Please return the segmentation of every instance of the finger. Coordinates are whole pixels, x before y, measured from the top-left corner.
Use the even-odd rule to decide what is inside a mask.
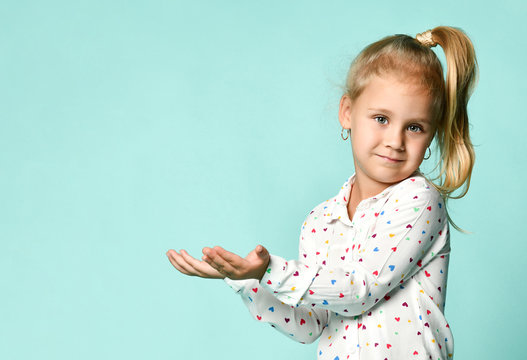
[[[215,246],[213,250],[223,259],[229,263],[234,264],[239,264],[243,262],[243,258],[236,254],[226,250],[219,246]]]
[[[216,245],[213,250],[217,255],[215,259],[216,263],[221,263],[223,266],[225,271],[229,272],[232,275],[238,275],[243,272],[247,271],[248,264],[246,260],[238,255],[222,248]]]
[[[168,252],[166,253],[168,258],[171,263],[177,270],[186,275],[193,276],[195,276],[189,272],[179,265],[172,254],[172,252]]]
[[[197,271],[208,277],[215,276],[225,276],[218,272],[207,263],[196,259],[190,255],[184,250],[181,250],[181,255],[187,263],[191,266]]]
[[[179,266],[183,268],[188,272],[194,275],[195,276],[205,277],[207,276],[200,271],[196,269],[184,259],[182,255],[175,252],[174,257]]]
[[[236,270],[233,265],[228,262],[224,259],[216,252],[216,248],[212,249],[208,248],[204,248],[203,251],[204,255],[208,258],[205,261],[212,267],[222,274],[224,274],[228,277],[230,277],[234,274]]]

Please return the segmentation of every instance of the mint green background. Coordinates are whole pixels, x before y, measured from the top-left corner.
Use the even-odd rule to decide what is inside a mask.
[[[462,27],[474,42],[481,70],[480,82],[469,105],[471,132],[477,155],[470,191],[464,199],[451,201],[451,214],[457,223],[474,234],[464,235],[452,230],[452,252],[446,311],[455,339],[456,359],[511,359],[524,357],[525,311],[525,193],[526,116],[524,111],[526,89],[525,46],[527,5],[522,1],[501,1],[493,8],[480,1],[445,1],[432,5],[422,1],[264,1],[2,1],[0,12],[0,359],[315,359],[316,345],[301,345],[252,319],[239,298],[221,281],[183,277],[169,264],[165,251],[184,248],[199,257],[201,247],[219,244],[244,254],[260,242],[280,256],[295,258],[300,225],[311,208],[335,194],[353,170],[350,145],[341,140],[337,114],[340,91],[350,61],[364,46],[389,34],[402,33],[413,35],[438,25]]]

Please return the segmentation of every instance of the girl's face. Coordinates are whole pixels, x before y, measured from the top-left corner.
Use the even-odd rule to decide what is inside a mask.
[[[342,127],[351,129],[351,141],[357,181],[364,191],[376,193],[393,184],[401,181],[412,175],[418,168],[423,160],[427,148],[433,139],[435,128],[431,122],[432,116],[430,112],[432,101],[431,97],[420,87],[411,83],[403,83],[395,77],[387,75],[382,77],[375,76],[366,87],[358,98],[352,103],[348,95],[344,95],[341,100],[339,114],[339,119]]]

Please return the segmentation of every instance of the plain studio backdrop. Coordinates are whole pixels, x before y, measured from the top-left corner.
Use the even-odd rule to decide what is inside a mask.
[[[363,47],[383,37],[399,33],[414,35],[439,25],[460,26],[473,40],[480,67],[480,80],[469,105],[470,129],[477,156],[470,191],[465,198],[449,202],[453,221],[473,234],[464,235],[451,228],[452,251],[445,313],[454,334],[456,359],[515,359],[525,354],[523,337],[526,317],[522,305],[527,294],[524,282],[526,237],[524,178],[526,174],[525,46],[527,5],[522,1],[502,1],[491,6],[478,1],[443,1],[434,5],[423,1],[144,1],[2,1],[0,9],[0,358],[8,360],[117,359],[315,359],[316,344],[302,345],[251,318],[240,298],[222,281],[185,277],[173,268],[164,252],[184,248],[199,258],[203,246],[221,245],[244,255],[260,242],[280,257],[296,258],[300,227],[306,215],[317,204],[335,195],[354,170],[349,143],[341,140],[337,112],[348,65]],[[442,48],[433,48],[444,63]],[[426,171],[436,154],[421,167]]]

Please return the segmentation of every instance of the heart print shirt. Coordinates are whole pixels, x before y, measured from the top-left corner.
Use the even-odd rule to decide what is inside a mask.
[[[427,359],[440,360],[453,358],[453,336],[444,315],[447,275],[450,249],[449,228],[444,201],[437,191],[418,170],[413,176],[390,186],[378,195],[362,200],[350,221],[346,207],[356,174],[348,178],[336,196],[317,205],[306,217],[301,227],[298,260],[287,260],[272,254],[268,268],[262,279],[234,280],[226,278],[225,282],[238,293],[254,318],[258,321],[268,323],[283,334],[301,343],[311,343],[318,339],[317,360],[372,360]]]

